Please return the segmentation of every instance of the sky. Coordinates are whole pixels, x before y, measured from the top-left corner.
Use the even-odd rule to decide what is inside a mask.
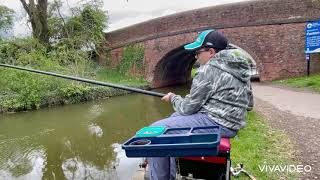
[[[168,15],[184,11],[195,9],[222,4],[237,2],[247,0],[104,0],[104,5],[102,9],[107,12],[109,17],[108,28],[104,31],[108,32],[138,23],[159,17]],[[14,25],[13,31],[11,33],[16,36],[25,36],[30,34],[31,30],[30,25],[27,24],[27,15],[24,10],[19,0],[0,0],[0,4],[8,7],[12,9],[16,12],[16,21]],[[79,4],[82,0],[62,0],[64,4],[63,8],[68,9],[68,6],[73,7]]]

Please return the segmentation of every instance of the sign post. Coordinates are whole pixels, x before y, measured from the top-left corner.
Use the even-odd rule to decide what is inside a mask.
[[[306,57],[307,65],[307,74],[309,77],[310,71],[310,54],[313,53],[319,53],[320,51],[320,20],[316,21],[307,22],[307,23],[305,31],[306,31],[305,48]]]
[[[307,68],[307,76],[311,75],[310,74],[310,54],[306,54]]]

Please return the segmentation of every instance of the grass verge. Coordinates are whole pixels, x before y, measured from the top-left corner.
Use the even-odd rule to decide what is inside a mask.
[[[298,179],[298,173],[291,173],[287,171],[284,172],[276,171],[271,172],[270,170],[266,171],[263,167],[268,166],[278,165],[282,167],[292,165],[296,165],[298,164],[294,157],[294,151],[293,146],[288,137],[283,131],[273,129],[268,125],[264,119],[254,112],[249,112],[247,119],[247,125],[244,129],[240,130],[237,136],[232,139],[232,147],[231,156],[233,167],[240,163],[243,163],[245,171],[246,170],[255,177],[260,180],[287,179]],[[250,179],[243,174],[238,178],[232,178],[235,179]]]
[[[298,88],[305,88],[310,89],[315,91],[320,92],[320,74],[316,74],[308,77],[304,76],[305,77],[290,78],[290,79],[274,81],[275,84],[285,85]]]
[[[96,78],[98,81],[102,81],[112,83],[120,84],[129,86],[133,87],[137,87],[146,86],[149,84],[143,77],[133,76],[128,76],[118,72],[117,70],[109,68],[110,69],[104,68],[100,68],[96,73]]]

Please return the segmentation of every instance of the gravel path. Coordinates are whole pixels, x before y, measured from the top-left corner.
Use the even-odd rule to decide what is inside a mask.
[[[320,179],[320,102],[320,94],[309,92],[294,90],[291,88],[283,88],[256,83],[253,83],[253,92],[255,99],[255,105],[254,109],[267,119],[272,127],[284,130],[289,136],[291,140],[294,144],[296,149],[296,156],[303,165],[309,165],[313,168],[311,172],[301,174],[301,179]]]

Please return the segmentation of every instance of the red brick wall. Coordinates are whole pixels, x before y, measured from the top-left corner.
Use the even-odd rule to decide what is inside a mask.
[[[230,38],[230,42],[240,47],[252,55],[256,62],[260,73],[260,78],[262,81],[266,81],[304,75],[306,72],[306,66],[304,50],[305,42],[305,31],[304,33],[305,23],[298,23],[294,24],[272,25],[251,27],[231,28],[221,30]],[[312,72],[319,72],[320,62],[315,60],[312,65]]]
[[[113,62],[119,62],[122,47],[131,43],[140,42],[145,46],[145,57],[144,62],[146,66],[145,77],[156,87],[166,84],[164,81],[158,82],[162,71],[157,70],[159,62],[163,60],[163,57],[174,49],[184,44],[194,40],[198,32],[204,29],[213,28],[218,28],[230,39],[230,43],[235,44],[249,53],[257,63],[258,69],[260,73],[260,80],[267,81],[302,75],[306,74],[306,65],[304,53],[305,21],[315,19],[320,17],[320,10],[313,5],[310,0],[259,0],[205,8],[164,17],[142,23],[106,34],[107,42],[106,48],[111,50]],[[320,61],[319,56],[312,55],[312,59],[311,68],[312,72],[320,72]]]

